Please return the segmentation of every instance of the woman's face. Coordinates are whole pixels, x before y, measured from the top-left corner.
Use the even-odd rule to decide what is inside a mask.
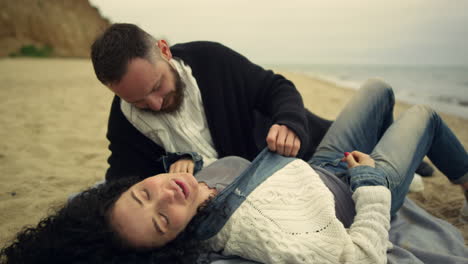
[[[193,175],[186,173],[172,173],[168,174],[160,174],[146,179],[134,185],[121,195],[112,208],[110,214],[110,218],[111,224],[120,235],[122,237],[134,247],[151,248],[155,248],[163,246],[174,239],[187,225],[195,215],[199,206],[205,201],[213,191],[208,188],[206,184],[197,182]]]

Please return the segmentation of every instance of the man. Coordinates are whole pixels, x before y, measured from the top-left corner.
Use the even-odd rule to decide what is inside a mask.
[[[233,155],[252,160],[266,144],[270,150],[286,156],[297,156],[309,160],[331,123],[311,113],[304,108],[301,96],[292,83],[283,77],[252,63],[246,58],[221,44],[210,42],[195,42],[180,44],[170,47],[165,40],[157,40],[137,26],[130,24],[113,24],[92,45],[91,57],[97,78],[115,94],[111,109],[107,133],[111,155],[108,160],[110,166],[106,174],[107,180],[130,175],[145,177],[166,171],[175,172],[193,172],[193,159],[200,159],[191,152],[199,153],[207,165],[218,158]],[[168,161],[180,160],[167,169]]]

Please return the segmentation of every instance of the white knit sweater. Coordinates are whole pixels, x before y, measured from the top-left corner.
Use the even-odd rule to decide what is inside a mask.
[[[305,162],[301,160],[297,160],[290,163],[270,177],[256,188],[233,214],[219,233],[207,241],[214,251],[221,251],[227,255],[235,255],[265,263],[357,263],[361,264],[370,263],[387,263],[386,250],[392,246],[388,239],[388,231],[390,227],[390,204],[391,196],[387,187],[379,186],[359,187],[353,195],[357,213],[350,228],[346,229],[335,216],[334,201],[333,195],[321,180],[318,174]]]

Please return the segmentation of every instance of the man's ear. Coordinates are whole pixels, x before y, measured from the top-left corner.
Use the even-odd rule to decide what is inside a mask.
[[[162,40],[158,40],[156,44],[158,47],[160,51],[162,57],[166,58],[168,60],[172,59],[172,54],[170,50],[170,48],[167,42],[166,41],[161,39]]]

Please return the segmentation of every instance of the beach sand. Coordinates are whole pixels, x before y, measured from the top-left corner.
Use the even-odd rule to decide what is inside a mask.
[[[23,226],[35,224],[43,217],[50,213],[52,208],[64,203],[69,195],[84,189],[98,181],[103,179],[107,166],[106,159],[109,153],[105,136],[112,94],[96,80],[90,61],[85,59],[0,59],[0,122],[3,127],[0,131],[0,246]],[[462,205],[463,197],[458,187],[450,184],[439,171],[432,177],[424,179],[425,191],[409,195],[431,213],[447,220],[455,225],[461,230],[468,242],[468,225],[461,225],[457,219],[459,209]],[[305,104],[312,112],[333,120],[355,91],[343,88],[299,74],[281,72],[294,82],[304,97]],[[443,118],[459,137],[467,149],[468,146],[468,120],[452,116],[442,114]],[[409,106],[398,102],[396,109],[397,114]]]

